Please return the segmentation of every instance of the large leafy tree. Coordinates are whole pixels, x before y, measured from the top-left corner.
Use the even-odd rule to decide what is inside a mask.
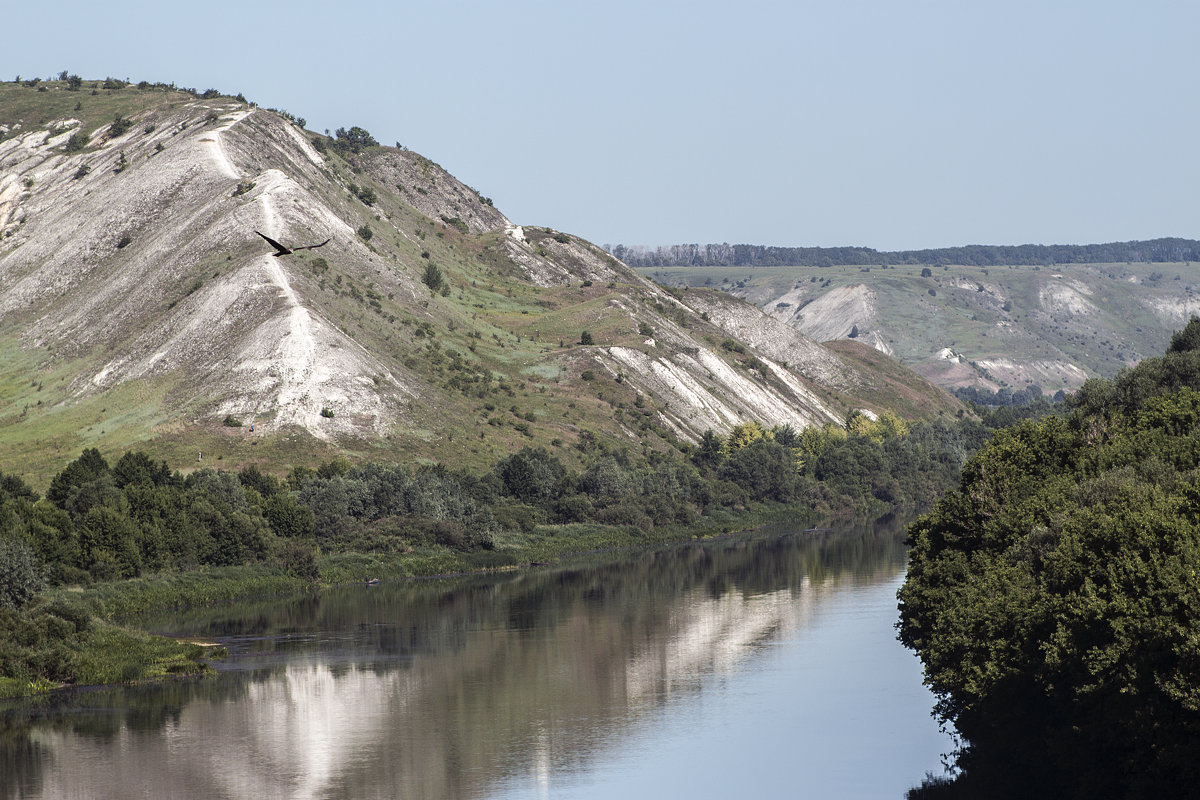
[[[0,536],[0,608],[20,608],[37,596],[45,584],[45,569],[33,551],[20,539]]]
[[[1151,796],[1200,781],[1200,765],[1193,756],[1200,737],[1200,398],[1200,351],[1185,345],[1194,336],[1175,338],[1180,347],[1106,382],[1091,382],[1071,413],[1003,431],[964,468],[960,485],[910,528],[912,552],[908,577],[900,592],[900,639],[922,657],[927,681],[938,697],[937,711],[971,743],[977,762],[990,750],[1006,764],[1034,769],[1043,788],[1071,794]],[[1186,329],[1200,334],[1200,322]]]
[[[561,494],[562,484],[566,476],[566,469],[558,459],[543,449],[526,447],[520,451],[501,460],[494,468],[494,472],[501,482],[506,493],[527,502],[534,502],[550,500]]]

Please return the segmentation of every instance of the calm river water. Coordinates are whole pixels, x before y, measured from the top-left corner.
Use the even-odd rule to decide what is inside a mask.
[[[148,624],[154,631],[219,640],[231,651],[218,676],[151,687],[82,690],[0,707],[0,798],[598,798],[900,798],[928,772],[941,773],[941,757],[952,745],[929,715],[933,700],[921,684],[919,664],[894,638],[895,598],[906,560],[899,527],[813,534],[782,530],[652,552],[601,556],[563,566],[483,577],[343,587],[305,598],[230,607]]]

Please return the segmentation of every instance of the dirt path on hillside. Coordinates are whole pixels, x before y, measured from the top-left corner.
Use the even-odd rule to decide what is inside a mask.
[[[230,119],[227,123],[212,131],[210,135],[201,140],[212,144],[209,150],[211,156],[218,168],[226,177],[235,178],[242,177],[228,157],[224,150],[221,139],[221,134],[227,131],[239,122],[254,113],[253,108],[248,110],[233,112],[227,115]]]
[[[275,360],[279,369],[280,384],[278,398],[280,412],[277,424],[295,423],[312,430],[319,430],[318,412],[314,410],[313,404],[318,395],[319,383],[316,339],[313,333],[314,321],[309,311],[303,306],[291,285],[280,259],[265,253],[261,258],[265,271],[288,306],[288,330],[279,342]],[[283,237],[283,222],[273,203],[273,193],[283,186],[284,176],[276,171],[268,171],[259,179],[267,183],[259,197],[266,233],[273,237]]]

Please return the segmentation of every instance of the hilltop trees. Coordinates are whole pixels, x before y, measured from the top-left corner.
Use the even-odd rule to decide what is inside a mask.
[[[365,148],[379,146],[378,141],[366,130],[357,126],[353,126],[348,130],[344,128],[337,128],[333,142],[334,149],[348,151],[357,154],[362,152]]]
[[[973,265],[977,266],[1117,263],[1124,262],[1175,262],[1200,260],[1200,241],[1176,238],[1084,245],[1041,245],[997,246],[979,245],[923,250],[886,252],[863,247],[784,247],[728,243],[700,245],[694,244],[660,246],[652,249],[639,246],[605,246],[615,257],[634,267],[677,266],[810,266],[907,264],[912,265]]]

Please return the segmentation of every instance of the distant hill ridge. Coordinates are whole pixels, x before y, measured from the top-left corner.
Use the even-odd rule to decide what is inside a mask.
[[[1160,238],[1151,240],[1079,245],[1040,245],[1028,244],[1013,246],[981,245],[917,250],[883,251],[862,247],[787,247],[741,244],[680,244],[650,248],[645,246],[605,245],[605,250],[632,267],[687,266],[772,266],[943,265],[983,266],[1124,263],[1156,263],[1200,261],[1200,241],[1180,238]]]

